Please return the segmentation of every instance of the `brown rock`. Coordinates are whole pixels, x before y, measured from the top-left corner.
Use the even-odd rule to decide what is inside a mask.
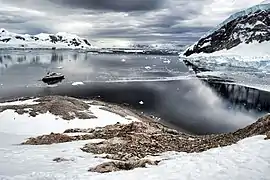
[[[45,96],[47,97],[42,97],[37,100],[34,100],[39,103],[37,104],[31,105],[15,105],[1,106],[0,108],[0,112],[1,112],[8,109],[12,109],[16,111],[16,112],[20,114],[29,113],[30,116],[34,117],[38,115],[39,114],[43,114],[49,112],[57,116],[59,116],[66,120],[71,120],[77,117],[77,118],[82,119],[93,119],[98,118],[92,114],[89,110],[90,106],[88,104],[81,100],[75,98],[60,96]],[[31,109],[28,111],[24,110],[26,109]]]
[[[30,138],[25,142],[21,144],[26,145],[47,145],[57,143],[61,143],[73,141],[74,139],[73,137],[57,133],[58,134],[52,133],[49,135],[45,135],[39,136],[35,138]]]
[[[56,133],[52,133],[49,135],[45,135],[39,136],[35,138],[30,138],[25,142],[22,143],[22,145],[47,145],[51,144],[64,143],[74,141],[87,140],[95,138],[93,135],[89,134],[84,135],[70,136],[64,134]]]
[[[126,170],[131,170],[137,168],[145,168],[147,164],[152,165],[158,165],[160,161],[152,161],[148,159],[141,159],[143,160],[133,161],[124,161],[126,162],[121,161],[117,161],[107,162],[99,165],[93,168],[91,168],[87,171],[92,172],[105,173],[117,171]]]
[[[52,160],[55,162],[59,162],[57,163],[61,162],[70,161],[74,161],[74,159],[68,159],[59,157]]]
[[[266,133],[266,137],[265,140],[269,140],[270,138],[270,131]]]

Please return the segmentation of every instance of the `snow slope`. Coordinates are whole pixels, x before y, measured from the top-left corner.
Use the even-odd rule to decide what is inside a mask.
[[[56,34],[49,34],[43,33],[35,35],[31,35],[27,34],[23,35],[10,32],[4,29],[0,29],[0,49],[6,48],[27,49],[50,49],[54,48],[59,49],[88,49],[93,48],[95,47],[91,45],[87,39],[79,37],[79,36],[73,34],[69,34],[64,32],[60,32]]]
[[[48,112],[45,114],[40,114],[35,117],[32,117],[27,113],[20,115],[13,111],[15,110],[6,110],[0,113],[0,133],[7,133],[21,135],[41,135],[51,133],[51,132],[60,133],[64,132],[66,129],[75,128],[88,128],[103,127],[107,125],[115,124],[118,122],[123,124],[133,122],[125,117],[100,109],[101,106],[95,106],[91,105],[90,110],[97,118],[95,119],[80,119],[76,118],[73,120],[68,121],[63,119]],[[0,103],[0,108],[1,106],[12,105],[35,104],[34,100],[27,100],[25,101],[21,101],[5,103]],[[132,120],[136,121],[136,118],[132,118]],[[36,128],[41,127],[43,128]]]
[[[157,166],[150,166],[145,169],[140,168],[130,171],[123,171],[106,174],[101,174],[86,172],[90,168],[106,161],[108,161],[100,158],[95,158],[95,154],[85,153],[79,149],[86,143],[101,141],[97,140],[81,141],[68,143],[38,146],[17,146],[13,144],[21,143],[28,133],[32,135],[54,131],[61,131],[66,128],[73,127],[82,127],[87,128],[98,126],[102,126],[120,121],[123,123],[129,123],[126,119],[115,114],[103,110],[95,111],[98,106],[92,106],[92,110],[98,119],[88,120],[95,122],[83,123],[79,120],[73,121],[70,125],[63,123],[61,119],[57,120],[51,115],[44,115],[34,119],[8,111],[0,113],[0,175],[0,180],[34,180],[39,179],[43,180],[47,179],[68,180],[72,180],[76,179],[81,180],[87,179],[98,180],[130,179],[131,180],[143,179],[156,180],[177,180],[181,179],[186,180],[198,179],[207,180],[215,179],[222,180],[254,179],[263,180],[269,179],[270,173],[269,169],[270,165],[270,155],[269,151],[270,145],[269,141],[263,140],[264,136],[257,136],[243,140],[236,144],[228,147],[214,149],[201,153],[195,153],[189,154],[185,153],[167,152],[158,157],[149,157],[152,159],[165,159]],[[51,160],[60,157],[69,160],[64,162],[56,163]],[[28,101],[16,102],[13,104],[31,104],[34,102]],[[12,103],[7,104],[12,106]]]
[[[26,146],[16,147],[14,146],[9,149],[5,148],[0,149],[1,160],[0,161],[0,179],[5,180],[34,180],[39,179],[43,180],[47,179],[50,180],[54,179],[61,180],[89,180],[111,180],[126,179],[135,180],[139,179],[150,180],[199,180],[197,179],[206,180],[240,180],[238,179],[252,180],[256,179],[261,180],[269,180],[270,173],[269,169],[270,163],[270,153],[269,155],[270,142],[263,140],[263,136],[259,136],[247,139],[229,147],[213,149],[203,153],[195,153],[191,154],[170,152],[164,154],[160,157],[155,157],[155,159],[167,159],[158,166],[145,169],[136,169],[132,171],[124,171],[105,174],[101,174],[86,172],[89,168],[106,161],[105,159],[95,158],[93,154],[88,154],[84,153],[79,149],[85,144],[92,141],[84,141],[46,146]],[[52,161],[53,158],[62,157],[70,160],[70,161],[58,163]]]
[[[259,56],[270,55],[270,4],[266,2],[267,3],[260,4],[234,14],[200,39],[194,44],[187,49],[183,54],[185,56],[189,56],[209,54],[214,55],[232,55],[255,56]]]

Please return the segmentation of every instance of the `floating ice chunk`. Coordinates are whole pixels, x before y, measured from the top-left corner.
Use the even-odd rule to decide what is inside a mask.
[[[123,62],[126,62],[126,60],[124,59],[120,60]]]
[[[82,82],[75,82],[71,84],[74,86],[84,85],[84,83]]]
[[[140,101],[139,104],[142,105],[145,103],[142,101]]]
[[[163,63],[168,64],[172,63],[171,62],[170,60],[164,60]]]
[[[153,69],[149,66],[146,66],[145,68],[146,70],[150,70]]]
[[[64,67],[61,66],[57,67],[57,69],[64,69],[62,68]]]

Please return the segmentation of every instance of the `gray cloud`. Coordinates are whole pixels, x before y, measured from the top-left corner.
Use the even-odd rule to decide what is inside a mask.
[[[50,0],[51,2],[60,3],[60,4],[72,7],[78,8],[82,8],[98,10],[109,10],[122,12],[135,11],[145,11],[154,10],[159,8],[164,4],[165,0]]]
[[[95,42],[108,40],[114,42],[119,40],[142,43],[172,43],[180,45],[186,45],[191,44],[216,25],[221,22],[233,12],[237,11],[237,9],[228,7],[236,7],[230,2],[220,2],[216,0],[121,0],[24,0],[0,0],[0,27],[18,33],[25,33],[34,34],[43,32],[56,33],[60,31],[64,31],[88,38]],[[254,4],[256,0],[240,0],[243,1],[250,2]],[[242,5],[239,9],[246,7]]]

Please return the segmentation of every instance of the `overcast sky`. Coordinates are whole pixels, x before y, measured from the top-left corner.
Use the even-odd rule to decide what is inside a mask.
[[[232,13],[262,2],[264,0],[0,0],[0,27],[4,28],[12,32],[21,33],[35,34],[43,32],[52,33],[63,31],[77,34],[89,38],[92,42],[110,44],[117,44],[121,45],[135,42],[164,43],[176,43],[182,45],[186,45],[192,43],[212,28],[223,21]]]

